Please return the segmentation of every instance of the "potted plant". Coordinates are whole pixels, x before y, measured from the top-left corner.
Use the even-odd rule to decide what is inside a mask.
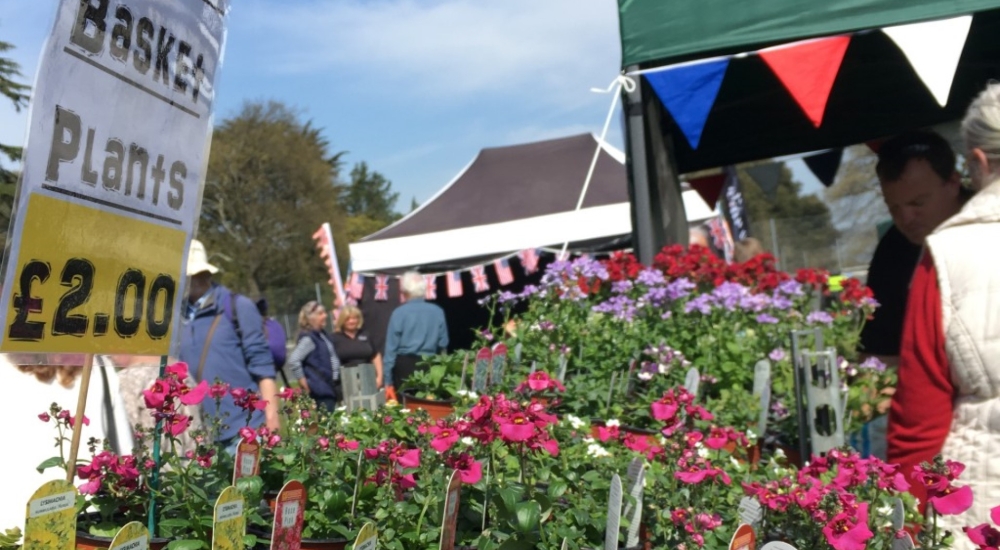
[[[407,381],[406,387],[401,389],[400,395],[404,408],[419,410],[425,410],[434,419],[447,417],[453,413],[461,390],[461,366],[456,373],[456,356],[441,355],[428,358],[422,364],[427,366],[426,370],[418,371],[411,375]]]

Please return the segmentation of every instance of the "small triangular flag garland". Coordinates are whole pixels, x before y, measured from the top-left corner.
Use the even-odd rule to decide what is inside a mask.
[[[697,149],[710,112],[720,89],[730,58],[717,58],[696,63],[677,65],[653,72],[644,73],[645,77],[686,138],[692,149]]]
[[[837,36],[833,37],[811,40],[760,50],[758,54],[774,73],[805,113],[816,128],[821,126],[828,99],[851,38],[850,36]]]
[[[837,173],[841,163],[844,150],[843,148],[837,148],[821,153],[803,158],[804,162],[807,166],[825,187],[830,187],[834,182]]]
[[[726,181],[726,175],[722,173],[720,174],[689,180],[689,184],[699,194],[709,207],[714,209],[718,201]]]
[[[767,195],[773,198],[775,197],[778,185],[780,181],[782,165],[778,163],[767,163],[746,168],[748,174]]]
[[[901,50],[923,83],[942,107],[947,105],[953,80],[967,39],[972,20],[971,14],[959,17],[883,28],[882,30]]]

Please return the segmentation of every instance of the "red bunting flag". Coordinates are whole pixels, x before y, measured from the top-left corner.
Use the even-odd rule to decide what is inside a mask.
[[[519,255],[522,265],[522,266],[527,274],[532,274],[538,271],[539,256],[537,249],[530,249],[520,252]]]
[[[489,286],[484,266],[473,266],[471,269],[475,292],[485,292],[489,291]]]
[[[463,292],[461,276],[461,272],[448,272],[446,277],[447,285],[447,293],[450,298],[457,298],[462,296]]]
[[[822,123],[828,99],[851,38],[850,36],[836,36],[834,37],[804,41],[761,50],[757,53],[771,69],[803,110],[814,126],[818,128]]]
[[[436,300],[436,277],[433,275],[425,275],[424,277],[426,286],[425,297],[426,300]]]
[[[377,275],[376,277],[374,301],[387,301],[388,299],[389,286],[388,281],[388,276],[384,275]]]
[[[697,192],[710,208],[715,208],[725,183],[726,183],[726,175],[723,173],[690,180],[689,183]]]
[[[364,276],[357,273],[352,273],[351,278],[351,290],[350,288],[351,297],[356,300],[360,300],[362,298],[364,286]]]

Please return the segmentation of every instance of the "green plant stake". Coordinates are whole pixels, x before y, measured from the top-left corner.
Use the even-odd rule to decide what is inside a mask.
[[[153,460],[155,464],[150,482],[151,488],[147,522],[147,528],[151,536],[155,536],[156,532],[156,494],[159,489],[159,473],[161,462],[161,442],[163,431],[163,419],[157,420],[154,432],[153,449]],[[165,377],[168,356],[165,355],[160,357],[159,378]]]

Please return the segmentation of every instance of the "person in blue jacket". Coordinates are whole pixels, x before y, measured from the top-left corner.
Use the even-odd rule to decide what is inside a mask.
[[[210,384],[220,380],[231,387],[260,393],[267,404],[264,410],[255,410],[250,417],[249,426],[257,430],[262,424],[275,431],[279,426],[275,365],[263,329],[263,321],[254,302],[213,281],[213,276],[220,270],[208,262],[204,244],[192,239],[186,272],[189,277],[185,316],[182,322],[180,360],[188,364],[189,370],[196,381],[206,380]],[[226,394],[218,408],[214,399],[206,398],[203,404],[206,421],[216,417],[224,424],[216,443],[233,453],[239,441],[238,430],[247,425],[247,413],[238,407],[231,395]]]

